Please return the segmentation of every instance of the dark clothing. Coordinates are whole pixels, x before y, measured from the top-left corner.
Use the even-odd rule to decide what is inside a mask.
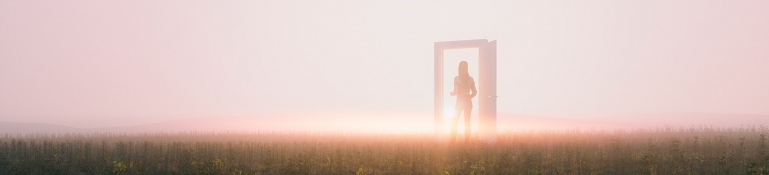
[[[455,112],[454,117],[452,121],[451,140],[452,143],[455,142],[456,133],[458,120],[459,120],[460,114],[464,113],[465,125],[465,142],[468,142],[469,140],[471,128],[470,127],[470,120],[472,109],[472,103],[471,99],[475,96],[475,87],[473,78],[468,76],[456,76],[454,80],[454,93],[456,93],[457,98],[455,108]]]
[[[452,121],[451,138],[451,142],[454,143],[455,141],[458,121],[461,113],[464,112],[465,136],[465,142],[468,142],[469,140],[471,128],[470,126],[470,122],[472,110],[472,103],[470,99],[471,98],[467,98],[461,99],[458,96],[457,103],[455,109],[455,113],[454,117]]]

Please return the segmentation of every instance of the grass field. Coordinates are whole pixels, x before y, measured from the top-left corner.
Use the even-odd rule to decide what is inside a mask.
[[[45,134],[25,135],[5,134],[0,137],[0,174],[769,174],[769,158],[767,142],[768,129],[763,126],[737,128],[662,128],[625,131],[583,130],[543,131],[519,131],[499,134],[498,143],[490,144],[477,141],[465,144],[434,143],[432,135],[408,135],[324,133],[284,133],[264,132],[260,133],[224,132],[128,134],[112,133],[77,134]]]

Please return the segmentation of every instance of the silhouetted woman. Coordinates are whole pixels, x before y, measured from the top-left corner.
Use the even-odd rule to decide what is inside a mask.
[[[452,96],[457,96],[454,117],[452,123],[451,142],[454,143],[455,141],[458,120],[461,113],[464,112],[465,124],[465,142],[469,142],[470,132],[470,119],[472,108],[472,104],[471,99],[476,96],[477,92],[473,78],[469,76],[468,67],[468,63],[465,61],[460,61],[458,69],[458,73],[459,75],[454,78],[454,90],[449,94]]]

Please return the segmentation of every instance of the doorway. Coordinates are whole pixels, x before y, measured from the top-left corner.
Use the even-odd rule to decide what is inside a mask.
[[[485,39],[478,39],[476,40],[468,40],[437,42],[434,43],[434,59],[435,63],[434,70],[434,121],[435,141],[439,142],[444,140],[446,134],[445,130],[450,129],[450,125],[445,128],[447,122],[451,122],[453,115],[453,104],[450,97],[446,97],[449,92],[453,91],[453,77],[457,75],[456,73],[459,61],[453,59],[463,59],[461,55],[459,58],[449,58],[448,62],[445,62],[444,57],[447,51],[453,55],[453,49],[474,49],[477,60],[474,67],[470,61],[474,59],[467,59],[471,76],[473,76],[473,71],[477,73],[474,78],[476,82],[476,87],[478,93],[475,99],[478,104],[473,104],[473,112],[477,112],[477,123],[477,127],[471,123],[471,129],[476,132],[470,135],[478,134],[478,139],[489,142],[496,142],[496,45],[496,41],[489,41]],[[458,50],[460,55],[465,54],[472,55],[466,50]],[[451,83],[449,88],[446,83]],[[458,131],[460,129],[458,121]],[[447,112],[446,109],[452,110]]]

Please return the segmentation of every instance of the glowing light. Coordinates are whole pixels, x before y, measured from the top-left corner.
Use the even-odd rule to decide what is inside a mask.
[[[444,117],[447,118],[452,118],[454,116],[455,112],[456,112],[454,107],[444,107]]]

